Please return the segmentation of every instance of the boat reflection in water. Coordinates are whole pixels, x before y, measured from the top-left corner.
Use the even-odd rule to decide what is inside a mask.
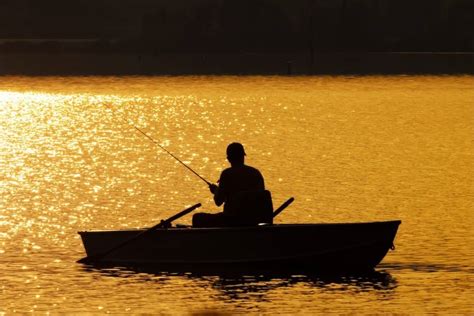
[[[124,267],[91,266],[86,265],[81,269],[90,273],[97,273],[104,277],[122,278],[128,282],[135,283],[152,282],[163,286],[168,283],[172,286],[174,282],[185,280],[197,283],[201,287],[209,287],[220,292],[224,296],[220,299],[241,300],[265,300],[268,293],[275,290],[296,287],[312,288],[333,293],[337,291],[354,293],[380,291],[387,295],[397,288],[398,282],[390,273],[383,271],[358,272],[339,274],[318,273],[306,274],[294,274],[283,272],[251,273],[245,274],[234,271],[221,271],[217,273],[174,273],[159,271],[150,266]]]

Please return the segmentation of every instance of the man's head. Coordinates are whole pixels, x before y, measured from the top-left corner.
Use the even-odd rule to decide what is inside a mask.
[[[234,143],[229,144],[226,151],[228,161],[232,164],[243,164],[244,160],[245,153],[243,145],[239,143],[234,142]]]

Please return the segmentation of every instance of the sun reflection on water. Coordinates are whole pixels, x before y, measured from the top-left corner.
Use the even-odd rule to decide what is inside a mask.
[[[9,90],[0,90],[0,261],[3,271],[0,275],[0,312],[152,312],[187,313],[202,306],[234,312],[271,313],[300,310],[318,314],[332,309],[342,313],[357,311],[372,313],[378,306],[382,312],[403,313],[405,306],[425,306],[420,312],[467,311],[466,299],[472,292],[472,250],[474,149],[472,139],[474,132],[473,77],[298,77],[62,78],[1,78]],[[130,124],[138,126],[208,180],[216,181],[221,170],[227,166],[224,149],[229,142],[237,140],[245,144],[248,163],[261,169],[276,206],[291,196],[297,197],[294,205],[279,216],[276,222],[332,222],[369,221],[399,218],[403,221],[396,243],[397,251],[389,254],[385,268],[391,277],[373,280],[347,279],[340,282],[304,278],[240,279],[164,275],[133,271],[124,272],[84,271],[74,262],[84,255],[77,231],[84,230],[150,226],[194,203],[201,202],[205,211],[216,211],[205,184],[133,129]],[[460,290],[445,292],[446,283]],[[455,270],[442,270],[446,266],[457,266]],[[411,267],[430,266],[427,271]],[[189,216],[181,221],[189,223]]]

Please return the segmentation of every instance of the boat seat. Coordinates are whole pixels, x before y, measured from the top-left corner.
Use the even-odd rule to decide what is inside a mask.
[[[273,205],[270,191],[266,190],[261,190],[259,191],[244,191],[232,194],[232,195],[226,203],[224,210],[224,215],[226,218],[229,226],[253,226],[262,223],[273,224]]]

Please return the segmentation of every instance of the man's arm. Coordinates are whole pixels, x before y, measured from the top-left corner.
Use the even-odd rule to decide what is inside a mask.
[[[217,185],[213,184],[209,186],[210,190],[213,194],[215,203],[217,206],[221,206],[226,200],[227,196],[226,190],[226,186],[227,180],[226,181],[225,170],[221,175]]]
[[[215,185],[214,195],[214,199],[215,203],[217,206],[221,206],[225,201],[225,194],[223,190],[219,187]]]
[[[214,184],[210,184],[209,187],[209,188],[211,192],[214,196],[214,200],[217,206],[221,206],[225,199],[222,198],[223,193],[218,193],[221,191],[218,186]]]

